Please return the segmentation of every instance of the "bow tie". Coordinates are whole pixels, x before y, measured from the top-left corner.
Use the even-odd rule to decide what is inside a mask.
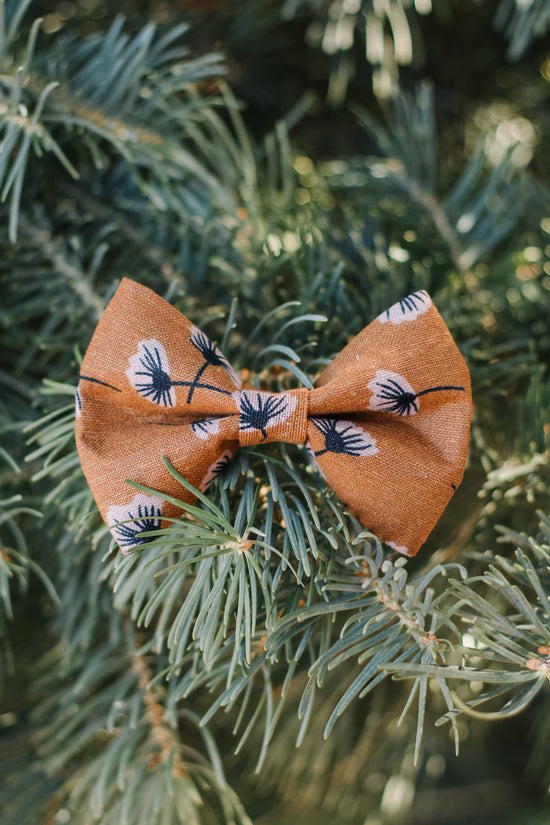
[[[466,459],[472,403],[468,369],[448,329],[425,291],[417,291],[390,308],[354,337],[317,378],[314,388],[271,393],[245,386],[224,356],[208,337],[152,290],[124,278],[99,323],[83,360],[76,398],[76,439],[83,470],[102,515],[123,552],[150,540],[143,533],[160,527],[182,511],[165,499],[139,492],[124,482],[127,478],[191,504],[195,497],[170,474],[161,459],[162,454],[191,485],[204,492],[226,465],[238,447],[281,441],[307,446],[326,481],[350,512],[396,551],[412,556],[419,550],[461,480]]]

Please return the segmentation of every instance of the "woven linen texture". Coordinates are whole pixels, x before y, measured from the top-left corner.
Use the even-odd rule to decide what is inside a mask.
[[[397,551],[413,556],[425,540],[462,478],[467,454],[472,404],[469,371],[441,316],[425,291],[416,292],[391,307],[355,336],[320,375],[312,388],[271,394],[243,384],[223,354],[199,329],[151,290],[124,278],[98,325],[82,363],[76,399],[76,440],[84,473],[104,519],[124,552],[149,540],[143,533],[161,526],[180,513],[176,506],[157,496],[140,493],[124,482],[127,478],[190,503],[195,498],[174,479],[161,461],[163,453],[186,480],[203,492],[224,469],[238,447],[280,441],[307,445],[328,485],[360,521]]]

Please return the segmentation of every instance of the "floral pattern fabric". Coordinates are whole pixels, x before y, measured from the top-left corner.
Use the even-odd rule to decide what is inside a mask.
[[[191,423],[191,430],[196,436],[202,440],[208,440],[213,435],[218,434],[220,423],[219,419],[213,418],[203,418],[205,419],[200,419]]]
[[[121,505],[112,505],[107,509],[106,520],[113,536],[123,551],[127,551],[150,541],[153,537],[146,535],[148,531],[157,530],[161,528],[161,516],[165,500],[140,493],[134,497],[130,503]]]
[[[125,372],[131,384],[141,396],[160,406],[173,407],[176,403],[176,396],[170,373],[169,365],[164,346],[158,341],[153,339],[139,341],[137,353],[129,358],[130,368]]]
[[[344,455],[357,456],[372,455],[378,452],[375,441],[366,431],[349,421],[326,418],[312,419],[314,425],[324,437],[324,448],[313,453],[315,457],[328,453],[339,453]]]
[[[268,437],[267,430],[280,424],[287,420],[295,410],[297,402],[296,397],[288,393],[275,394],[253,390],[244,390],[234,394],[240,413],[239,418],[239,433],[247,432],[256,433],[265,441]]]
[[[468,370],[441,317],[425,291],[418,291],[398,302],[357,335],[319,376],[312,390],[301,389],[275,394],[242,385],[239,376],[216,345],[173,307],[147,288],[124,278],[100,322],[83,361],[76,401],[76,438],[84,472],[110,531],[124,552],[137,548],[179,511],[174,503],[156,496],[137,495],[124,479],[131,479],[168,496],[191,502],[194,497],[173,478],[161,460],[163,454],[192,485],[205,492],[225,470],[236,448],[276,441],[305,444],[324,478],[351,513],[396,551],[414,556],[463,477],[472,405]]]
[[[394,325],[416,320],[418,316],[428,311],[432,304],[431,300],[424,290],[415,292],[393,305],[376,319],[381,323],[390,323]]]
[[[230,462],[233,452],[230,450],[225,450],[218,459],[216,459],[208,469],[204,477],[199,485],[199,489],[203,492],[207,490],[208,488],[227,467]]]

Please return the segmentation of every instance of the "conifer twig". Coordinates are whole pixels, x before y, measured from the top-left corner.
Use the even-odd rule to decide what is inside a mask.
[[[135,653],[133,659],[133,669],[138,675],[138,686],[144,693],[143,701],[145,705],[146,715],[153,737],[159,748],[158,763],[165,765],[171,760],[171,767],[172,775],[176,778],[183,778],[188,776],[188,772],[180,753],[181,745],[173,730],[166,722],[164,716],[165,710],[161,702],[162,695],[160,687],[152,685],[153,673],[144,656],[139,653]],[[150,764],[151,769],[154,764]]]
[[[84,271],[67,260],[62,251],[59,244],[55,239],[51,239],[49,232],[43,232],[40,239],[40,249],[53,266],[57,272],[65,278],[87,306],[91,309],[95,320],[99,321],[105,309],[105,303],[93,287],[90,278]],[[24,214],[19,213],[19,227],[29,237],[34,239],[36,235],[36,228]]]

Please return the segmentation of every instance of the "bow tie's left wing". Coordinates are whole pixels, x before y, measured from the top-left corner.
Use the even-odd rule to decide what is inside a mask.
[[[146,541],[140,534],[159,527],[164,518],[178,515],[180,510],[157,497],[138,492],[124,481],[129,479],[190,503],[194,498],[169,474],[160,457],[165,454],[178,471],[196,487],[204,489],[223,468],[238,445],[238,405],[233,395],[240,387],[240,380],[223,355],[208,338],[173,307],[149,289],[125,278],[107,307],[91,341],[82,364],[77,393],[75,436],[83,470],[102,515],[120,546],[126,550]]]
[[[468,369],[447,327],[426,293],[422,291],[409,296],[382,314],[349,343],[318,378],[309,400],[308,442],[316,460],[329,485],[359,520],[397,550],[408,555],[415,555],[438,519],[462,478],[467,455],[472,404]]]

